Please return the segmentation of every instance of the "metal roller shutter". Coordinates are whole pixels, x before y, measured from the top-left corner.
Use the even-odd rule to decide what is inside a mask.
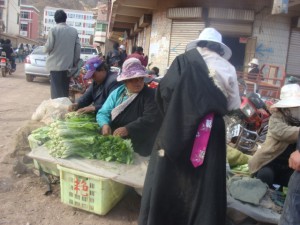
[[[300,76],[300,53],[299,55],[300,49],[300,30],[295,30],[294,28],[291,33],[289,48],[287,63],[287,74],[289,75],[293,75]]]
[[[172,23],[171,36],[170,40],[169,61],[168,61],[170,66],[171,64],[176,57],[180,54],[184,53],[187,44],[191,41],[197,39],[201,31],[205,28],[205,24],[204,21],[193,21],[177,20],[173,20]]]
[[[217,29],[222,35],[239,36],[251,36],[252,34],[252,23],[243,23],[235,21],[226,22],[216,21],[210,21],[210,27],[213,27]]]

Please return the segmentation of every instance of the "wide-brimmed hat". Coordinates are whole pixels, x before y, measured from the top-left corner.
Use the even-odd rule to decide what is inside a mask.
[[[120,45],[120,47],[119,48],[123,50],[125,50],[125,46],[124,45]]]
[[[224,51],[224,55],[222,57],[228,60],[232,56],[232,52],[230,48],[222,42],[222,35],[214,28],[205,28],[200,34],[198,38],[198,39],[192,41],[188,44],[187,45],[186,50],[188,51],[192,49],[197,47],[197,43],[201,41],[209,41],[219,43],[222,47]]]
[[[122,81],[137,78],[142,77],[146,77],[148,76],[147,72],[144,67],[141,63],[139,59],[134,58],[130,58],[126,60],[125,61],[122,67],[122,71],[121,74],[117,77],[117,81]]]
[[[85,65],[84,66],[84,67],[86,71],[86,75],[85,73],[84,79],[90,79],[93,75],[96,70],[96,68],[100,66],[101,64],[102,66],[103,61],[98,57],[94,57],[86,61]]]
[[[288,84],[286,85],[285,85],[281,88],[280,99],[277,103],[271,106],[271,108],[285,108],[300,107],[300,86],[297,84]]]
[[[255,64],[255,65],[259,66],[259,60],[257,58],[253,58],[248,64],[248,66],[251,66],[251,64]]]

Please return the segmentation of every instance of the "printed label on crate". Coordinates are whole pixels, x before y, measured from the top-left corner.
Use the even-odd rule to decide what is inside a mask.
[[[75,176],[74,183],[74,190],[75,190],[77,195],[81,195],[82,196],[87,197],[89,193],[89,186],[87,185],[85,180],[83,179],[79,179],[76,177]]]

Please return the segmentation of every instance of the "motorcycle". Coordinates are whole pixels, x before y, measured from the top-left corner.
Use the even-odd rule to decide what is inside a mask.
[[[92,83],[94,81],[91,79],[85,80],[84,77],[85,73],[80,72],[80,75],[78,77],[74,78],[71,79],[69,86],[69,90],[70,100],[73,102],[75,102],[75,95],[78,94],[83,94]]]
[[[0,65],[1,73],[2,77],[6,77],[7,74],[12,75],[13,71],[14,72],[12,68],[11,63],[7,57],[6,59],[6,55],[5,52],[2,52],[0,58]]]
[[[265,103],[257,93],[244,94],[241,98],[241,105],[239,110],[238,110],[232,115],[230,117],[227,128],[227,141],[232,143],[235,146],[232,146],[236,148],[243,152],[252,151],[255,147],[258,142],[262,143],[265,141],[268,129],[268,124],[271,113],[267,107]]]

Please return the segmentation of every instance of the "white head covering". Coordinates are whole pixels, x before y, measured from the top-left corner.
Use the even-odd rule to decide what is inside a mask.
[[[281,88],[280,99],[277,103],[271,106],[271,108],[285,108],[300,107],[300,86],[297,84],[288,84],[286,85],[285,85]]]
[[[222,47],[224,51],[224,55],[222,57],[228,60],[232,56],[232,52],[230,48],[222,42],[222,35],[214,28],[206,28],[200,33],[199,38],[187,44],[186,51],[188,51],[192,49],[197,47],[197,43],[201,41],[208,41],[215,42],[221,44]]]
[[[119,48],[123,50],[125,50],[125,46],[124,45],[120,45],[120,47]]]
[[[259,60],[257,58],[253,58],[249,63],[248,65],[250,66],[252,64],[259,65]]]

